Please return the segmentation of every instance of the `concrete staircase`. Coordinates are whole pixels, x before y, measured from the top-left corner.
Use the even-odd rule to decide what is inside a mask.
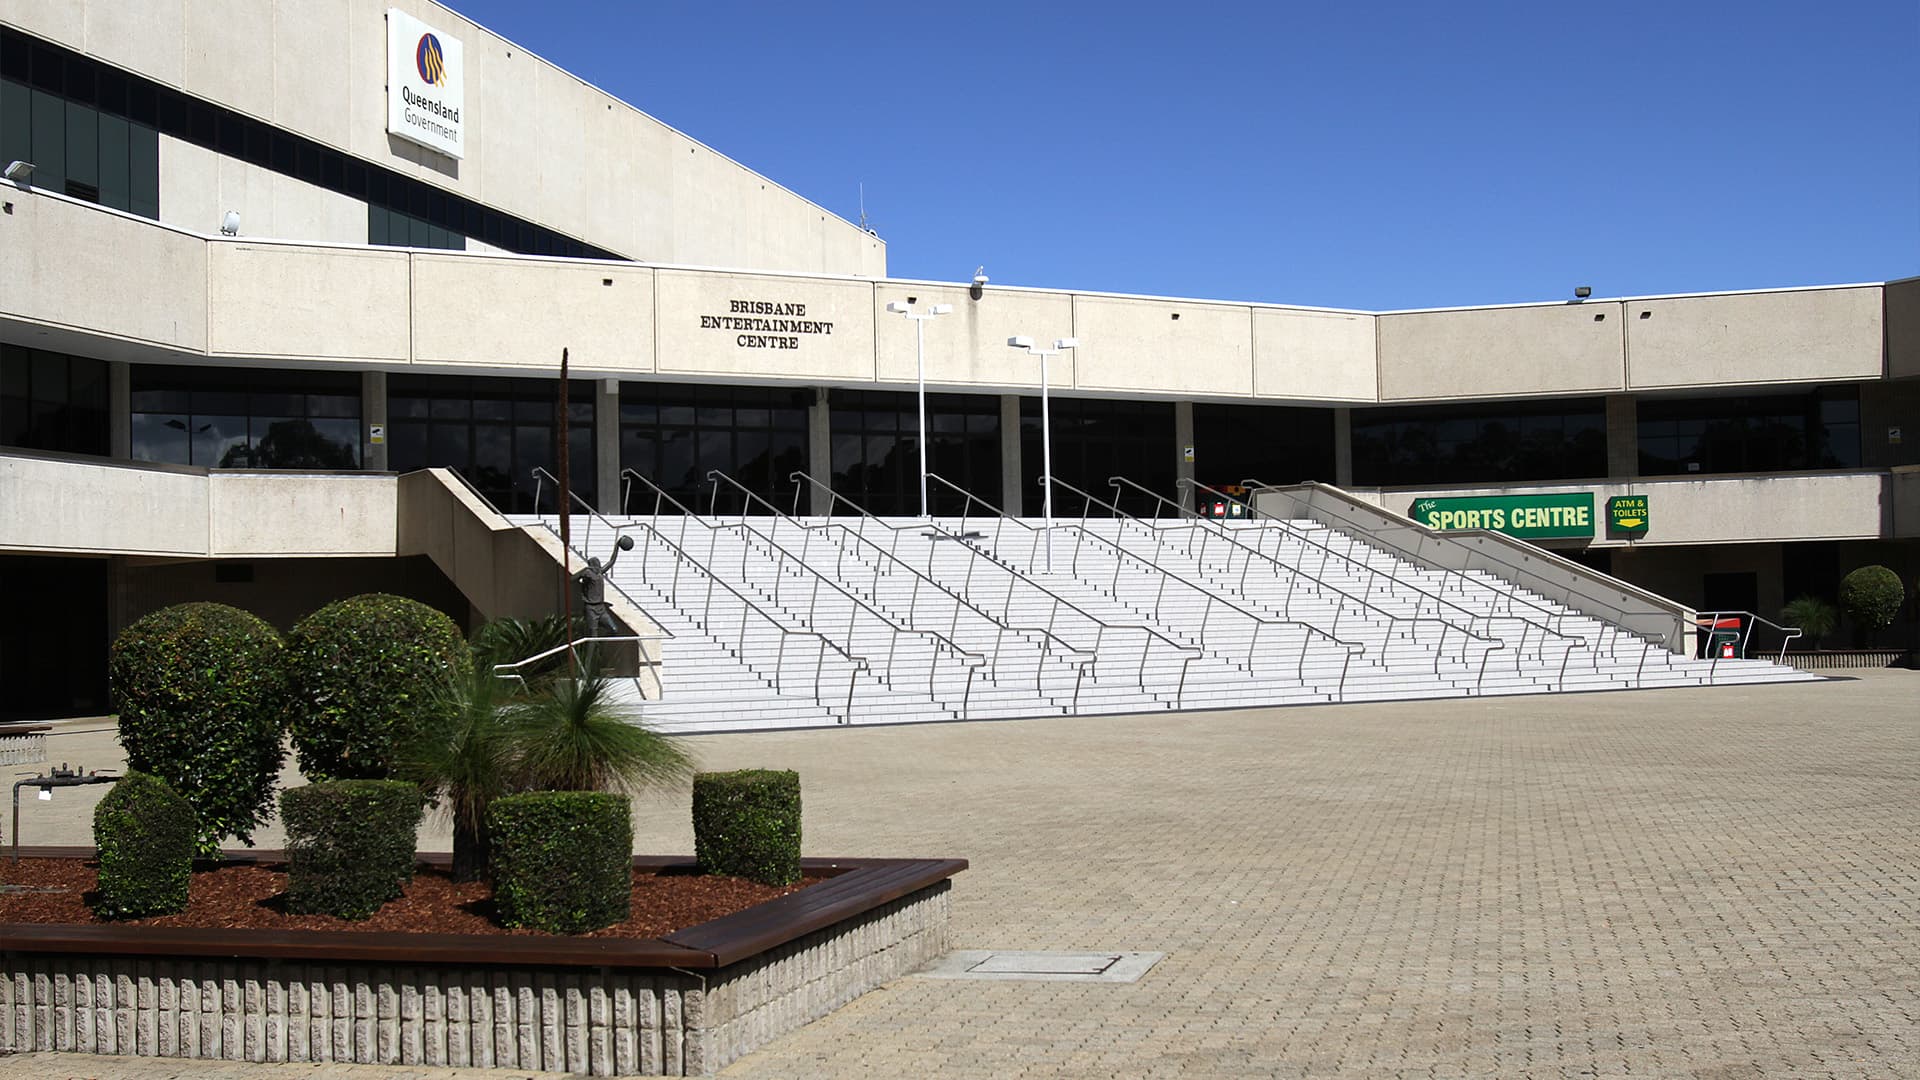
[[[891,519],[860,515],[799,519],[768,513],[727,516],[574,517],[569,526],[578,552],[608,559],[618,530],[637,542],[615,565],[610,580],[665,631],[661,699],[640,705],[649,724],[680,733],[1563,692],[1817,679],[1766,660],[1698,660],[1484,572],[1430,569],[1318,521],[1257,519],[1222,523],[1095,518],[1054,523],[1002,517]],[[522,517],[523,528],[554,530],[558,519]]]

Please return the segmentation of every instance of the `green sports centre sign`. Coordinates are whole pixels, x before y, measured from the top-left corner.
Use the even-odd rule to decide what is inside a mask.
[[[1595,532],[1595,496],[1590,492],[1578,493],[1511,496],[1428,498],[1415,500],[1408,515],[1428,527],[1439,530],[1486,529],[1525,539],[1591,539]]]

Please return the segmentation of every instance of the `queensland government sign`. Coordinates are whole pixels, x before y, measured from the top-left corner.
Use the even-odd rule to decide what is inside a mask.
[[[1408,514],[1423,525],[1438,530],[1486,529],[1525,539],[1591,539],[1595,532],[1595,497],[1591,492],[1577,493],[1507,496],[1429,498],[1415,500]]]
[[[456,159],[464,158],[464,54],[460,41],[395,8],[387,10],[388,38],[387,132]]]

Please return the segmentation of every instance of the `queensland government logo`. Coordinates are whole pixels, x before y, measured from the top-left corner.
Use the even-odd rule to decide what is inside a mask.
[[[443,85],[447,76],[446,65],[441,44],[438,38],[432,33],[426,33],[420,37],[416,50],[416,66],[421,77],[428,85]]]

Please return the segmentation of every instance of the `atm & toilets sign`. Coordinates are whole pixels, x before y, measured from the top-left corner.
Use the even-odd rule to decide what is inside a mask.
[[[395,8],[387,11],[388,45],[387,132],[456,159],[464,158],[464,60],[462,42]]]

